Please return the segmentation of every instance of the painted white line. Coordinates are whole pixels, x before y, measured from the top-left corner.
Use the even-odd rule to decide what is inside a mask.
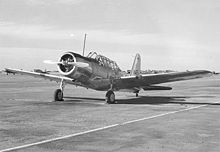
[[[86,134],[93,132],[94,132],[110,128],[120,125],[118,124],[113,124],[115,125],[111,125],[95,129],[87,131],[77,133],[64,136],[55,138],[42,141],[34,143],[24,145],[15,147],[2,150],[0,150],[0,152],[6,152],[14,150],[18,150],[20,149],[29,147],[38,145],[51,142],[64,139],[72,137],[81,135]]]
[[[139,119],[126,122],[125,122],[120,125],[124,125],[132,123],[141,121],[146,120],[153,119],[154,118],[161,117],[166,115],[173,114],[180,112],[187,111],[194,109],[195,109],[206,106],[208,105],[199,105],[201,106],[192,107],[185,109],[174,111],[169,112],[165,113],[152,116],[144,118]]]
[[[151,119],[164,116],[167,115],[173,114],[177,113],[191,110],[196,109],[207,106],[213,104],[219,103],[220,102],[215,102],[217,103],[214,103],[203,105],[192,107],[185,109],[174,111],[169,112],[152,116],[143,118],[130,121],[125,122],[120,124],[115,124],[91,130],[77,133],[64,136],[55,138],[42,141],[29,144],[24,145],[11,148],[0,150],[0,152],[6,152],[14,150],[18,150],[24,148],[25,148],[42,144],[47,143],[64,139],[77,136],[86,134],[90,133],[107,129],[119,126],[121,126],[132,123],[142,121]]]

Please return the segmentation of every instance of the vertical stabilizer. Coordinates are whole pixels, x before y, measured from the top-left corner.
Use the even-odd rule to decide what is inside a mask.
[[[137,53],[134,60],[132,68],[130,74],[131,76],[136,75],[140,75],[141,69],[141,59],[140,54]]]

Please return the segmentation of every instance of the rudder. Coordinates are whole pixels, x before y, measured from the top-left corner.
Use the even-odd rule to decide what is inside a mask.
[[[131,76],[136,75],[140,75],[141,71],[141,59],[140,54],[137,53],[134,60],[132,68],[130,74]]]

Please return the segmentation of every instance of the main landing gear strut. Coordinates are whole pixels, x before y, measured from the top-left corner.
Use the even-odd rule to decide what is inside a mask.
[[[55,90],[54,95],[54,101],[63,101],[63,93],[65,85],[65,84],[64,80],[61,80],[60,87],[60,89]]]

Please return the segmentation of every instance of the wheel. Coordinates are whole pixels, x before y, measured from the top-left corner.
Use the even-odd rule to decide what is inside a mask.
[[[63,93],[61,89],[57,89],[54,93],[54,101],[63,101]]]
[[[106,102],[109,104],[114,104],[115,102],[115,95],[113,91],[111,90],[109,90],[106,94]]]
[[[136,93],[136,97],[138,97],[138,93]]]

